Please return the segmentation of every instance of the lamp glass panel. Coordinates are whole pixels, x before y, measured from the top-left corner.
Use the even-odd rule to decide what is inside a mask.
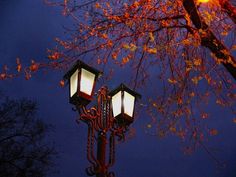
[[[133,116],[134,107],[135,97],[130,94],[129,93],[125,91],[124,94],[124,101],[123,99],[124,107],[124,113],[130,116],[130,117],[134,117]]]
[[[80,87],[80,91],[88,95],[91,95],[92,93],[94,83],[95,79],[95,74],[92,73],[82,68],[81,71],[81,76]]]
[[[78,70],[76,70],[70,78],[70,97],[71,97],[77,92],[78,84]]]
[[[113,116],[115,117],[121,113],[121,91],[120,91],[113,96],[112,97],[112,102]]]

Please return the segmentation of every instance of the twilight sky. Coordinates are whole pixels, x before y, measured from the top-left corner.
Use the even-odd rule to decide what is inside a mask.
[[[143,128],[148,121],[147,115],[141,113],[139,117],[132,126],[136,131],[135,137],[123,143],[118,144],[116,150],[116,162],[113,168],[117,177],[232,177],[236,176],[236,144],[235,140],[236,130],[236,124],[232,123],[232,115],[222,109],[211,107],[211,117],[209,121],[209,125],[219,130],[219,135],[211,138],[207,145],[214,151],[217,158],[227,163],[226,168],[217,168],[214,162],[203,149],[198,149],[193,155],[184,155],[181,150],[183,146],[178,138],[169,136],[163,139],[146,135]],[[0,90],[3,90],[5,94],[13,98],[20,98],[24,97],[36,100],[39,104],[39,115],[44,121],[53,125],[55,129],[48,138],[50,141],[54,142],[60,156],[56,160],[56,167],[57,173],[50,175],[50,177],[74,177],[87,176],[84,170],[88,165],[86,158],[86,142],[87,128],[85,124],[76,125],[75,120],[77,113],[72,111],[72,107],[68,102],[68,88],[60,88],[58,84],[65,71],[48,71],[36,73],[28,82],[22,77],[4,81],[0,81]],[[54,46],[54,37],[63,37],[63,30],[62,25],[69,24],[68,19],[60,15],[58,8],[46,6],[42,0],[0,0],[0,67],[6,64],[14,68],[16,57],[20,57],[23,63],[30,63],[31,59],[38,61],[46,60],[46,49]],[[114,81],[109,81],[108,86],[113,88],[122,81],[122,76]],[[144,98],[147,94],[144,89],[141,93]]]

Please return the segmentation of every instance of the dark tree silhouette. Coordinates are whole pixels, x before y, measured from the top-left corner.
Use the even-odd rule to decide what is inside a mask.
[[[1,99],[0,112],[0,177],[44,177],[51,170],[49,169],[53,164],[53,156],[57,154],[53,146],[49,145],[45,142],[45,138],[47,134],[50,129],[50,126],[45,124],[42,120],[36,118],[37,107],[35,102],[25,99],[17,100],[12,100],[7,98]]]

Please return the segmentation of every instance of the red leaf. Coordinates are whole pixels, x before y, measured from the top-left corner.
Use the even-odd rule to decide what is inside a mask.
[[[236,118],[234,118],[233,120],[233,124],[234,122],[236,125]]]
[[[218,133],[219,132],[215,129],[211,129],[209,133],[210,133],[211,136],[216,136]]]
[[[0,76],[1,81],[2,80],[6,79],[6,73],[1,73]]]
[[[60,86],[63,87],[64,87],[65,83],[64,80],[61,80],[60,82]]]
[[[38,70],[39,66],[40,65],[34,62],[36,61],[32,60],[31,63],[32,63],[30,67],[29,66],[30,71],[34,72]]]

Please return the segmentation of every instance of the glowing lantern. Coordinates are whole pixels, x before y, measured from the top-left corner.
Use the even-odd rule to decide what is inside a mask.
[[[117,120],[118,124],[127,125],[128,125],[133,122],[134,116],[134,110],[135,102],[137,98],[141,98],[141,95],[134,91],[130,89],[126,86],[123,84],[122,83],[119,87],[114,90],[110,92],[112,108],[113,113],[113,117]]]
[[[84,106],[88,104],[92,99],[92,98],[94,91],[95,84],[97,79],[101,74],[101,72],[93,68],[79,60],[78,60],[74,66],[65,74],[64,79],[66,79],[69,81],[70,87],[70,103],[75,105]]]

